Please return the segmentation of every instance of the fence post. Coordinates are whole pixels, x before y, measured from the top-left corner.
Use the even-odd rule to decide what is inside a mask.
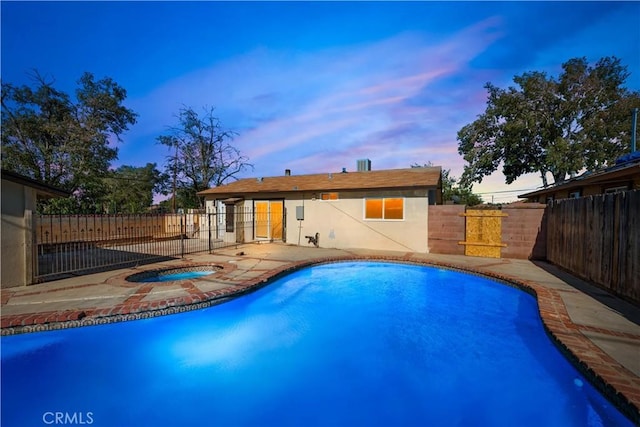
[[[24,209],[24,219],[26,231],[24,236],[25,242],[25,267],[26,269],[24,277],[24,285],[30,285],[35,283],[38,272],[38,262],[36,236],[37,230],[36,219],[37,215],[35,215],[33,210],[29,209]]]
[[[207,220],[208,240],[208,245],[209,253],[213,252],[212,251],[212,247],[211,236],[212,238],[211,229],[211,218],[212,214],[209,212],[207,212]]]
[[[181,216],[180,214],[180,231],[181,251],[181,258],[184,258],[184,239],[186,230],[183,229],[184,221],[185,218],[183,213]]]

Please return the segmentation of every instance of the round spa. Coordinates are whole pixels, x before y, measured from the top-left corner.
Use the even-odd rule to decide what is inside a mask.
[[[215,265],[203,265],[199,266],[195,266],[150,270],[134,274],[126,277],[126,280],[130,282],[165,282],[182,280],[195,279],[207,276],[213,274],[222,269],[222,267]]]

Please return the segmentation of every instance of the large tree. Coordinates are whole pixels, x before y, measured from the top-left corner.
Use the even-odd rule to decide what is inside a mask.
[[[494,172],[501,165],[508,184],[524,174],[535,172],[540,174],[544,186],[548,185],[546,174],[550,173],[556,183],[564,181],[568,175],[573,175],[584,169],[594,169],[609,165],[618,157],[629,150],[631,127],[631,109],[640,106],[640,93],[630,91],[623,86],[629,74],[626,67],[616,57],[604,57],[591,66],[584,57],[572,59],[562,65],[562,72],[558,78],[553,78],[542,72],[530,72],[514,77],[515,86],[503,90],[487,82],[488,99],[485,112],[472,123],[465,126],[458,132],[459,152],[467,162],[461,181],[465,185],[474,182],[481,182],[484,177]]]
[[[72,203],[79,209],[89,211],[96,209],[95,197],[99,197],[103,179],[108,173],[110,162],[117,158],[117,149],[112,143],[120,140],[120,135],[136,122],[136,113],[122,105],[127,92],[109,77],[96,81],[92,73],[86,73],[79,79],[74,98],[54,87],[53,83],[36,72],[33,76],[33,86],[15,86],[9,83],[2,83],[2,167],[74,193],[76,201]]]
[[[201,117],[193,108],[184,107],[177,115],[178,124],[169,129],[169,134],[158,137],[160,143],[169,147],[170,153],[167,158],[166,172],[173,180],[175,193],[180,195],[185,205],[180,207],[201,207],[201,202],[195,194],[212,186],[219,186],[245,169],[251,166],[237,148],[230,144],[234,133],[223,128],[219,119],[215,117],[213,108],[205,108]]]
[[[104,207],[104,211],[108,213],[142,213],[146,212],[153,202],[153,193],[166,193],[167,186],[166,185],[167,177],[158,170],[155,163],[148,163],[143,167],[138,167],[126,165],[121,166],[115,170],[110,172],[109,177],[105,178],[104,183],[105,196],[103,200]]]
[[[443,202],[451,202],[457,204],[463,204],[469,206],[475,206],[483,203],[482,197],[472,192],[471,186],[463,186],[456,177],[452,176],[450,169],[442,169],[441,173],[442,189],[442,196]],[[430,161],[423,164],[415,163],[411,165],[412,168],[427,167],[433,167],[434,165]]]

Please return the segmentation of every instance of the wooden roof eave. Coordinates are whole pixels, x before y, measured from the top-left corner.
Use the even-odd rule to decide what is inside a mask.
[[[220,199],[233,197],[242,198],[253,198],[269,194],[278,194],[287,195],[305,193],[330,192],[355,192],[378,191],[392,191],[415,190],[423,189],[425,190],[441,188],[437,185],[415,185],[413,186],[404,186],[400,187],[396,186],[390,187],[380,187],[338,188],[326,188],[310,189],[288,190],[278,190],[278,189],[258,191],[241,191],[209,192],[206,190],[197,194],[206,198]]]

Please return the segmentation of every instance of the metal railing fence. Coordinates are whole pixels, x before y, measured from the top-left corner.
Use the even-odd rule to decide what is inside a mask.
[[[232,219],[223,213],[209,213],[195,212],[180,214],[130,214],[94,215],[34,215],[35,245],[34,283],[153,262],[177,258],[193,253],[204,252],[234,245],[253,239],[253,211],[238,210],[233,214],[234,233],[227,232],[226,223]]]

